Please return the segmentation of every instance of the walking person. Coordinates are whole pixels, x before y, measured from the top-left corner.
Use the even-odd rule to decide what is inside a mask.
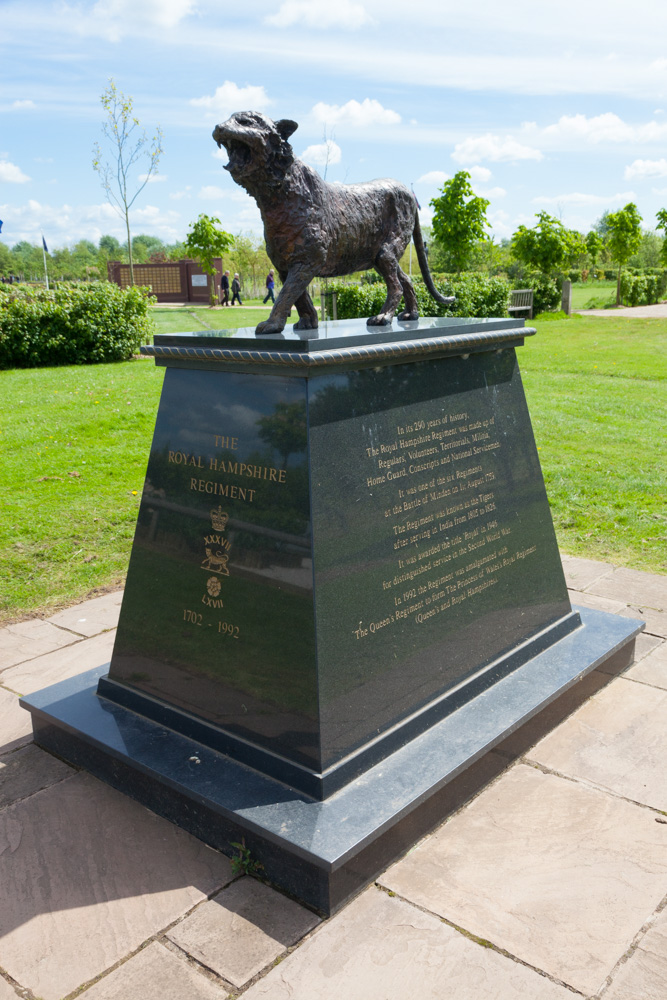
[[[263,301],[264,305],[269,299],[275,304],[274,286],[275,288],[274,272],[271,268],[265,282],[267,290],[267,294]]]
[[[240,295],[240,283],[239,274],[235,273],[231,286],[232,294],[231,306],[235,305],[237,298],[239,306],[243,305]]]
[[[230,306],[229,293],[229,277],[230,273],[228,269],[221,277],[221,306]]]

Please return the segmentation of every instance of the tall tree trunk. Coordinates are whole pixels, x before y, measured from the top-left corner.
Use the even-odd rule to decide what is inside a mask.
[[[126,209],[125,216],[126,226],[127,232],[128,254],[130,274],[130,285],[134,286],[133,260],[129,219],[128,211]]]
[[[621,290],[620,292],[621,284],[621,275],[622,267],[619,263],[619,266],[617,276],[616,302],[617,307],[621,305]]]

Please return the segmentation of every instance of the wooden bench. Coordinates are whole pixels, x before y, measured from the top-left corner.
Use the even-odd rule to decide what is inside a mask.
[[[508,309],[509,314],[517,314],[523,312],[527,312],[527,318],[532,319],[533,309],[533,297],[534,293],[532,289],[521,289],[519,290],[512,290],[510,294],[510,303]]]

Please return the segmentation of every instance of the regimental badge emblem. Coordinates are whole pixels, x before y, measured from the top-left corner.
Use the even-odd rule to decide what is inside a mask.
[[[205,557],[200,568],[205,571],[215,573],[221,576],[229,576],[228,562],[231,543],[223,534],[230,516],[219,506],[210,511],[210,515],[213,532],[204,537],[205,551]]]
[[[220,504],[218,507],[211,510],[210,514],[212,526],[215,531],[224,531],[228,521],[229,517],[227,513],[223,511]]]

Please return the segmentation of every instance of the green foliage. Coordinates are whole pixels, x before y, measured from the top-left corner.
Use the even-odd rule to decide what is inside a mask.
[[[244,839],[242,842],[230,842],[231,846],[237,849],[238,854],[231,858],[231,863],[232,875],[235,877],[243,875],[257,876],[264,866],[252,857],[250,850],[246,847]]]
[[[562,297],[560,288],[555,278],[534,272],[532,274],[528,273],[525,277],[526,284],[521,286],[532,288],[533,292],[533,316],[560,308]]]
[[[509,285],[503,278],[489,277],[477,272],[472,272],[448,277],[434,275],[435,287],[445,296],[456,295],[455,305],[450,308],[434,301],[420,278],[414,278],[413,282],[421,314],[431,316],[461,316],[482,317],[507,315],[509,296]],[[386,286],[382,283],[351,285],[332,281],[328,287],[329,294],[335,291],[337,298],[337,317],[341,319],[372,316],[380,312],[386,296]]]
[[[616,305],[620,305],[621,299],[621,275],[623,267],[638,250],[641,244],[642,233],[641,228],[641,216],[635,204],[630,202],[622,209],[607,215],[608,235],[606,241],[613,260],[618,264],[617,293]]]
[[[632,307],[657,303],[661,300],[667,286],[667,272],[659,271],[654,273],[632,274],[627,269],[622,275],[620,283],[621,299],[623,303]]]
[[[485,215],[490,201],[475,194],[470,183],[470,174],[466,171],[459,171],[449,180],[444,183],[441,196],[431,200],[430,204],[435,210],[432,222],[432,230],[438,242],[451,259],[455,270],[460,273],[467,265],[473,249],[478,242],[486,239],[486,229],[489,225]]]
[[[61,285],[50,291],[12,287],[10,294],[0,296],[0,369],[109,362],[129,359],[151,335],[153,326],[148,314],[149,297],[146,290],[134,287],[124,291],[112,283],[100,282],[87,285]]]
[[[600,235],[596,231],[592,230],[585,237],[586,248],[592,263],[593,267],[597,267],[597,261],[604,248],[604,242]]]
[[[578,232],[566,229],[560,221],[543,211],[537,214],[538,223],[531,230],[522,224],[513,235],[511,246],[512,252],[515,257],[529,267],[539,271],[542,275],[551,276],[570,266],[587,251],[587,244]]]
[[[218,228],[220,221],[217,217],[211,217],[201,212],[196,221],[191,225],[184,244],[186,250],[200,265],[209,276],[213,277],[216,273],[215,258],[223,255],[234,242],[234,236]],[[215,282],[210,281],[210,291],[211,305],[216,301]]]
[[[656,213],[657,223],[656,229],[662,229],[665,233],[665,238],[663,241],[661,249],[661,263],[667,266],[667,209],[661,209]]]

